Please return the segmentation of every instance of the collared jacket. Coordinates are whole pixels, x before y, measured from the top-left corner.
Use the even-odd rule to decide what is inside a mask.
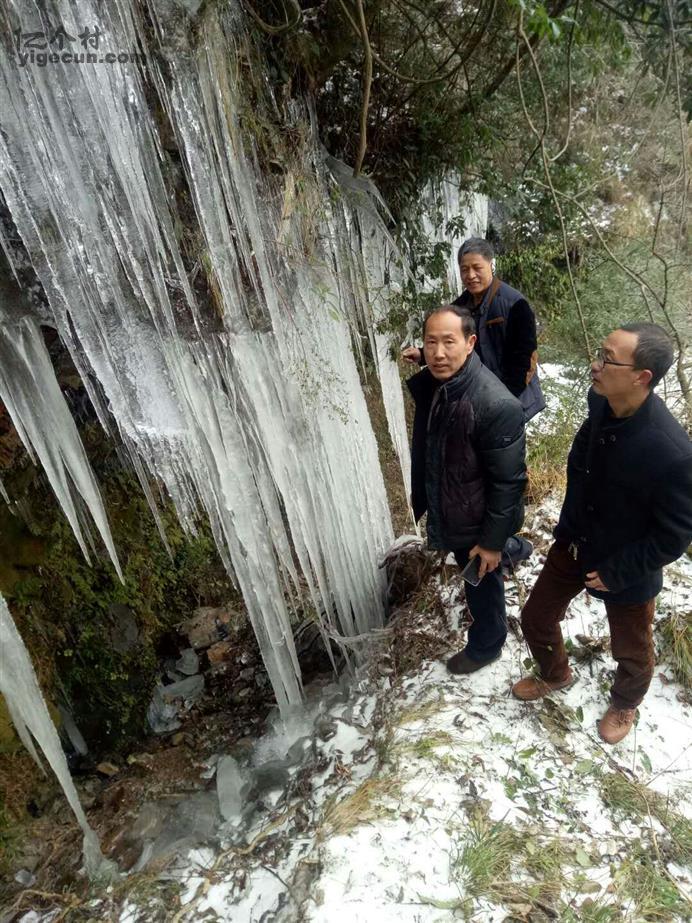
[[[655,597],[662,587],[662,567],[680,557],[692,540],[692,445],[688,436],[657,395],[652,392],[632,417],[614,418],[606,399],[590,390],[588,397],[589,415],[577,434],[568,456],[567,491],[555,534],[556,539],[571,543],[584,573],[596,570],[609,592],[588,591],[598,598],[624,603],[640,603]]]
[[[445,383],[438,383],[427,368],[410,378],[407,383],[415,403],[412,452],[412,504],[416,522],[428,510],[427,529],[429,547],[442,550],[468,549],[477,544],[489,550],[501,551],[507,538],[519,529],[523,521],[523,498],[526,482],[524,416],[520,403],[480,361],[475,353],[471,353],[461,370]]]
[[[536,370],[537,362],[537,338],[535,317],[529,303],[521,293],[495,277],[479,305],[475,307],[471,294],[465,291],[453,304],[469,308],[475,317],[478,337],[477,351],[484,365],[491,370],[520,401],[527,421],[546,407]]]

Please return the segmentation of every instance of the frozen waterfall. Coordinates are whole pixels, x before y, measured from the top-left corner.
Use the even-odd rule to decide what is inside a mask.
[[[156,515],[150,482],[163,483],[185,528],[193,532],[200,511],[208,517],[224,564],[242,592],[280,708],[300,703],[302,691],[290,620],[293,607],[307,597],[324,637],[338,641],[367,634],[384,617],[385,589],[378,563],[393,537],[383,478],[358,368],[364,340],[369,340],[384,398],[388,426],[408,489],[408,449],[401,389],[388,338],[374,329],[404,271],[386,226],[384,207],[368,179],[357,179],[321,151],[307,106],[286,105],[287,140],[262,138],[262,119],[277,118],[280,104],[271,95],[238,2],[205,4],[192,28],[187,4],[161,0],[45,0],[39,13],[33,0],[6,0],[0,15],[4,45],[0,69],[0,187],[49,302],[53,323],[72,357],[105,429],[117,428]],[[86,553],[83,518],[72,500],[76,488],[117,567],[117,560],[96,486],[55,381],[35,318],[13,317],[2,331],[0,392],[26,445],[34,448]],[[71,36],[98,27],[102,53],[137,52],[146,56],[146,73],[140,63],[18,66],[9,43],[20,33],[48,28],[59,22]],[[181,179],[199,232],[194,247],[180,233],[183,217],[171,184]],[[276,144],[276,170],[265,170],[259,145]],[[196,283],[203,268],[209,283],[207,294]],[[11,260],[12,243],[0,240]]]

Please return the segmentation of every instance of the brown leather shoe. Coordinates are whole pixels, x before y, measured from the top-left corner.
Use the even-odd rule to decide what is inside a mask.
[[[633,724],[636,714],[636,708],[624,709],[619,709],[611,704],[598,724],[598,729],[599,735],[604,742],[611,744],[615,744],[622,740],[629,732]]]
[[[566,688],[574,683],[575,678],[570,669],[566,678],[560,681],[546,681],[536,676],[527,676],[522,679],[513,685],[511,690],[513,695],[518,699],[524,701],[535,701],[555,691]]]

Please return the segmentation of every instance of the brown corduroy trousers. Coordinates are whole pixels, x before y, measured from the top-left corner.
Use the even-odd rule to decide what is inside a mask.
[[[559,623],[564,619],[568,605],[575,596],[584,589],[584,580],[579,563],[575,561],[568,547],[557,541],[551,547],[543,568],[524,607],[521,618],[523,633],[533,656],[539,665],[541,677],[547,681],[560,681],[568,675],[568,660]],[[622,604],[606,601],[605,606],[610,628],[612,656],[617,663],[617,671],[611,691],[611,702],[617,708],[634,708],[643,700],[651,681],[655,660],[652,627],[655,605],[655,598],[639,604]]]

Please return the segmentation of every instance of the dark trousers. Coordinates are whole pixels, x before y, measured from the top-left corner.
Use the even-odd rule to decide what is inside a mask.
[[[539,665],[542,678],[548,681],[560,681],[566,678],[569,670],[567,656],[559,623],[564,619],[568,605],[584,588],[584,578],[579,562],[575,561],[566,544],[557,541],[551,547],[543,568],[524,607],[521,618],[523,633],[533,656]],[[652,628],[655,605],[655,598],[642,603],[625,604],[606,601],[605,605],[610,628],[612,656],[617,663],[617,671],[611,691],[611,702],[617,708],[634,708],[641,702],[649,687],[655,662]]]
[[[487,573],[476,588],[467,582],[464,583],[467,604],[472,618],[472,623],[468,631],[465,651],[469,659],[477,661],[492,659],[500,652],[507,636],[507,625],[505,601],[504,581],[500,564],[494,571]],[[468,562],[468,553],[470,549],[454,550],[455,557],[460,568],[464,568]]]

